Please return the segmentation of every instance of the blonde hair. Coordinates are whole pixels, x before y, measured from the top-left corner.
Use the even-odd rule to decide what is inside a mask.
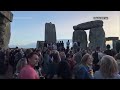
[[[59,52],[60,57],[63,58],[63,57],[66,58],[65,52]]]
[[[25,58],[23,58],[19,60],[16,66],[16,72],[20,72],[21,69],[26,65],[27,65],[27,59]]]
[[[112,56],[106,55],[104,56],[103,56],[100,62],[100,70],[103,76],[103,77],[107,78],[111,78],[115,76],[113,75],[118,73],[118,65],[116,61]]]
[[[57,50],[53,50],[53,55],[52,53],[53,60],[54,62],[58,63],[62,60],[61,59],[59,52]]]
[[[81,62],[81,64],[85,65],[88,59],[91,55],[87,53],[82,57]]]

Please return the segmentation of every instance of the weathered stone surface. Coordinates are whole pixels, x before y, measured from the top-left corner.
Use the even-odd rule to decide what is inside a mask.
[[[4,44],[4,48],[8,48],[8,45],[10,41],[11,31],[10,32],[11,27],[11,23],[9,21],[7,24],[6,22],[6,27],[4,37],[4,42],[5,40]]]
[[[1,16],[0,17],[0,46],[2,49],[5,45],[6,47],[5,42],[8,42],[4,40],[6,39],[4,38],[5,36],[6,24],[5,20],[6,21],[5,19],[7,19]]]
[[[118,40],[120,38],[118,37],[106,37],[106,41],[114,40]]]
[[[79,24],[77,26],[73,26],[73,29],[76,30],[86,30],[98,27],[102,27],[103,25],[103,21],[101,20],[94,20],[96,21],[92,21],[88,22]]]
[[[74,31],[73,34],[73,42],[80,42],[80,47],[84,49],[88,48],[87,47],[87,35],[85,31],[81,30],[76,30],[78,31]]]
[[[116,42],[118,41],[119,37],[106,37],[106,41],[112,41],[112,46],[115,51],[116,51]]]
[[[119,40],[112,40],[112,45],[114,50],[116,51],[116,42]]]
[[[0,15],[1,14],[7,19],[11,22],[12,22],[13,18],[13,14],[9,11],[0,11]]]
[[[38,48],[43,49],[44,45],[44,41],[37,41],[36,48]]]
[[[115,42],[116,46],[115,44],[116,48],[117,53],[119,53],[120,51],[120,40],[116,40],[116,44]]]
[[[99,46],[99,48],[100,46],[103,51],[105,48],[105,33],[102,27],[96,27],[98,28],[94,28],[90,29],[89,37],[90,45],[89,43],[89,48],[92,48],[90,49],[95,50],[95,48]]]
[[[45,41],[48,43],[56,43],[56,31],[55,24],[53,24],[50,22],[51,23],[46,23],[45,26]]]
[[[8,48],[8,44],[9,44],[11,32],[10,31],[10,21],[12,21],[12,17],[13,15],[10,17],[11,14],[10,15],[7,13],[11,13],[10,11],[4,11],[4,12],[3,14],[1,10],[0,13],[0,48],[6,48],[4,49]],[[7,17],[7,15],[8,15],[8,16]]]

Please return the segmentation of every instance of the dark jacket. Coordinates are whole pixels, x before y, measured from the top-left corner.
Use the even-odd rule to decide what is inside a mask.
[[[71,79],[72,78],[72,74],[68,63],[67,61],[62,61],[59,63],[58,70],[58,77],[61,77],[63,79]]]

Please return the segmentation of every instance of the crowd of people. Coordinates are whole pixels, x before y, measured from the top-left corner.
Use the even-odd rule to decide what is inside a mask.
[[[101,49],[100,47],[96,47],[96,50],[92,51],[93,50],[87,49],[85,50],[80,48],[80,43],[75,42],[73,45],[73,47],[70,47],[70,44],[69,39],[68,42],[66,44],[66,48],[64,47],[64,43],[61,41],[57,43],[51,44],[53,43],[44,43],[44,47],[42,48],[36,49],[38,48],[32,48],[26,49],[15,47],[17,48],[10,48],[6,50],[0,48],[0,78],[7,79],[120,79],[120,53],[116,53],[115,51],[110,49],[110,45],[107,45],[105,51],[101,51]]]

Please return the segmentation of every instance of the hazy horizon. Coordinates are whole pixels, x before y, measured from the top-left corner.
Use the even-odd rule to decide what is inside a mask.
[[[8,47],[13,48],[17,47],[22,48],[36,48],[36,46],[37,42],[33,42],[35,43],[31,43],[24,45],[11,45]],[[67,40],[69,40],[70,44],[70,47],[72,47],[72,39],[58,39],[57,41],[63,41],[64,42],[64,46],[66,49],[66,44]],[[112,45],[112,40],[111,43],[108,43],[107,41],[106,45],[109,44],[110,44],[111,48],[113,48]]]

